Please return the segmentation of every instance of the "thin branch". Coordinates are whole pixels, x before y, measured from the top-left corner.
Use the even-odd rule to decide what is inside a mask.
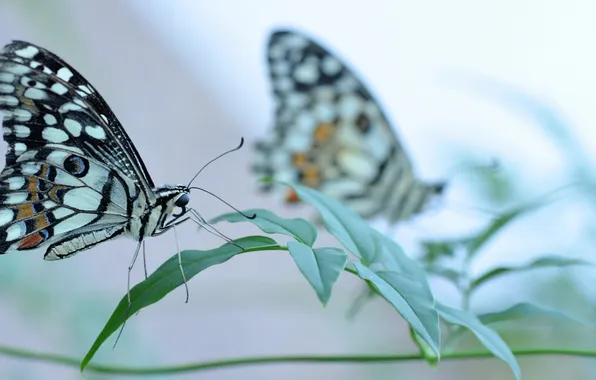
[[[421,361],[425,360],[421,354],[395,354],[393,355],[298,355],[251,357],[192,363],[159,367],[126,367],[92,364],[87,365],[86,370],[98,373],[105,373],[125,375],[157,375],[204,371],[208,370],[251,365],[300,363],[342,363],[346,364],[415,361]],[[77,358],[54,354],[43,353],[3,346],[0,346],[0,355],[65,365],[78,368],[81,361]],[[596,350],[569,349],[557,348],[525,348],[512,350],[515,356],[558,355],[586,357],[596,358]],[[466,352],[448,353],[441,356],[441,361],[454,360],[483,359],[495,358],[492,353],[483,351],[468,351]]]

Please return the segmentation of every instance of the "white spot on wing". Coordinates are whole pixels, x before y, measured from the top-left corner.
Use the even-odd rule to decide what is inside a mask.
[[[42,203],[44,207],[44,208],[48,210],[53,208],[57,206],[58,205],[54,202],[50,200],[47,200]]]
[[[15,144],[14,149],[16,154],[19,155],[26,151],[27,149],[27,148],[26,144],[19,142]]]
[[[274,88],[281,92],[285,92],[289,91],[293,89],[293,81],[289,78],[285,77],[281,77],[276,80],[273,83]]]
[[[13,96],[3,95],[5,96],[0,96],[0,104],[4,104],[8,106],[15,106],[19,104],[19,102],[17,98]]]
[[[354,95],[344,95],[340,100],[338,106],[338,112],[342,118],[350,119],[354,119],[360,112],[362,108],[362,101]]]
[[[28,162],[29,163],[25,163],[21,166],[21,170],[22,174],[29,175],[30,175],[34,174],[38,172],[40,168],[40,164],[39,164]]]
[[[5,72],[1,72],[0,75],[0,82],[11,83],[14,81],[15,77],[15,75],[11,73]]]
[[[73,75],[73,74],[67,67],[63,67],[59,69],[56,74],[59,78],[65,81],[70,81],[70,80]]]
[[[75,177],[67,173],[62,171],[58,171],[55,179],[53,182],[57,184],[64,185],[71,187],[78,187],[86,185],[81,181]]]
[[[64,103],[66,104],[61,105],[58,111],[61,113],[65,113],[71,111],[82,111],[83,109],[82,107],[76,104],[71,102]]]
[[[17,76],[23,75],[31,72],[32,71],[29,67],[21,65],[16,64],[8,65],[4,66],[4,70],[13,74]]]
[[[53,210],[53,214],[56,219],[61,219],[65,217],[74,213],[74,211],[70,209],[62,207],[56,208],[58,209]]]
[[[6,239],[7,241],[11,241],[19,238],[26,234],[26,227],[24,222],[20,222],[15,224],[14,224],[7,228],[6,233],[7,234]]]
[[[12,177],[5,180],[5,181],[8,185],[10,190],[14,190],[21,189],[25,184],[25,178],[23,177]]]
[[[64,125],[66,129],[67,129],[69,133],[76,137],[79,137],[81,133],[82,129],[82,125],[77,121],[72,119],[65,119],[64,121]]]
[[[69,138],[67,133],[60,129],[52,127],[47,127],[43,129],[42,134],[42,138],[43,138],[48,141],[54,143],[60,143],[68,140]]]
[[[55,83],[51,86],[50,90],[59,95],[62,95],[68,92],[68,91],[67,87],[60,83]]]
[[[102,140],[106,138],[106,136],[105,132],[103,128],[99,126],[86,126],[85,128],[85,132],[91,137],[95,139]]]
[[[65,194],[64,199],[65,205],[77,209],[87,211],[96,211],[98,208],[102,199],[102,195],[95,191],[89,188],[85,187],[86,188],[77,188],[70,190]]]
[[[29,59],[33,58],[39,51],[36,47],[32,46],[28,46],[24,48],[19,50],[15,50],[15,54],[21,57]]]
[[[22,125],[15,125],[14,128],[15,135],[20,138],[25,138],[29,136],[31,131],[29,127]]]
[[[51,114],[45,114],[43,117],[45,123],[49,125],[55,125],[57,122],[57,120],[55,116]]]
[[[9,194],[4,202],[6,204],[16,204],[24,202],[27,199],[28,193],[22,192],[20,193],[15,193]]]
[[[24,92],[24,96],[34,100],[40,100],[47,99],[47,93],[43,90],[36,88],[29,88]]]
[[[0,226],[3,226],[7,224],[12,221],[14,216],[14,212],[10,209],[3,209],[1,210],[0,211]]]
[[[66,220],[59,223],[54,227],[54,234],[56,235],[65,233],[82,227],[86,225],[92,221],[96,216],[95,214],[84,213],[80,213],[74,215]]]
[[[319,76],[318,68],[317,68],[316,62],[312,62],[302,64],[296,67],[293,74],[294,78],[299,82],[310,84],[314,84],[318,80]]]
[[[322,71],[327,75],[335,75],[341,70],[342,66],[340,62],[335,58],[331,56],[325,56],[322,60],[321,67]]]
[[[14,92],[15,88],[15,87],[9,84],[0,84],[0,93],[6,93],[6,94]]]
[[[12,113],[13,116],[16,121],[21,121],[25,122],[30,120],[32,115],[30,111],[22,109],[15,109]]]

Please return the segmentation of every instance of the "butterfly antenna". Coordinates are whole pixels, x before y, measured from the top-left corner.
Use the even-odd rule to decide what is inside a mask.
[[[206,167],[215,161],[228,154],[236,151],[242,148],[242,147],[244,143],[244,138],[242,137],[239,145],[235,148],[229,150],[221,154],[207,162],[194,176],[190,181],[187,187],[190,187],[191,184]]]
[[[205,189],[198,187],[190,187],[187,189],[196,189],[208,194],[214,197],[243,216],[248,219],[255,219],[256,217],[256,213],[251,216],[250,216],[244,213],[224,200],[220,197],[213,193]]]

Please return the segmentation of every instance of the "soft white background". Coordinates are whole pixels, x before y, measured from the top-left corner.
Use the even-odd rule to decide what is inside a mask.
[[[0,43],[15,39],[31,40],[53,51],[77,68],[106,98],[132,138],[157,183],[185,183],[206,160],[237,144],[241,135],[247,139],[247,148],[222,160],[201,175],[200,183],[240,208],[266,207],[291,216],[297,211],[283,208],[277,198],[257,195],[249,167],[252,143],[271,125],[271,105],[263,53],[269,31],[278,26],[300,27],[340,54],[365,79],[387,109],[422,178],[447,178],[467,155],[486,161],[498,156],[506,172],[514,174],[524,200],[570,182],[568,165],[548,134],[529,119],[463,85],[456,75],[483,75],[545,99],[562,111],[586,152],[595,150],[596,6],[593,1],[371,1],[140,1],[4,1],[0,2]],[[273,252],[236,258],[222,266],[212,268],[190,282],[191,300],[186,306],[182,289],[130,320],[118,346],[113,352],[108,341],[95,362],[129,365],[156,365],[265,354],[412,352],[406,327],[397,314],[381,301],[372,302],[353,323],[343,317],[360,286],[346,275],[341,279],[327,308],[322,307],[287,255]],[[135,244],[124,239],[104,244],[63,262],[43,262],[42,252],[0,256],[0,344],[67,354],[82,357],[126,289],[126,272]],[[520,222],[493,243],[472,270],[479,274],[497,263],[523,262],[540,253],[594,255],[584,226],[591,215],[585,200],[561,203]],[[511,376],[505,365],[495,360],[447,362],[432,370],[423,363],[368,365],[284,365],[241,368],[171,377],[212,379],[393,378],[457,379],[468,378],[502,379]],[[401,228],[397,238],[414,251],[416,236],[458,236],[482,225],[487,217],[469,211],[481,201],[471,193],[465,174],[454,178],[442,207]],[[592,369],[589,360],[534,358],[520,360],[526,378],[591,378]],[[82,378],[76,369],[0,357],[1,378]],[[510,279],[505,286],[492,286],[479,294],[475,307],[485,310],[525,299],[532,285]],[[153,269],[176,251],[173,235],[150,240],[148,266]],[[180,232],[182,248],[213,248],[222,242],[188,225]],[[212,198],[193,194],[192,205],[209,217],[229,210]],[[257,231],[247,225],[221,225],[228,236],[240,236]],[[589,293],[593,271],[574,271],[578,283]],[[448,303],[457,303],[452,290],[436,283],[437,295]],[[86,378],[118,378],[87,373]],[[134,277],[140,281],[143,272],[138,265]]]

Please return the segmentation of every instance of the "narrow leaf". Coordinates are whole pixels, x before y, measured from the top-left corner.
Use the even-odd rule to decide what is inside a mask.
[[[122,299],[81,363],[82,372],[100,347],[127,319],[138,311],[160,300],[179,286],[183,284],[183,280],[178,263],[178,256],[174,255],[163,264],[145,280],[136,285],[130,290],[131,304],[129,308],[126,294]],[[183,269],[187,280],[189,280],[200,272],[214,265],[220,264],[239,254],[250,251],[273,249],[278,246],[273,239],[262,236],[251,236],[235,240],[235,243],[244,248],[244,250],[235,245],[228,243],[215,249],[206,251],[192,250],[181,251]]]
[[[374,251],[374,244],[370,232],[371,230],[367,223],[362,219],[353,211],[344,206],[338,201],[310,188],[296,184],[287,184],[293,187],[299,198],[315,207],[320,214],[327,230],[334,236],[353,254],[362,259],[366,262],[370,262],[370,253]]]
[[[449,323],[465,327],[471,331],[487,349],[497,357],[506,362],[510,367],[517,380],[521,379],[521,371],[515,357],[507,345],[495,331],[482,324],[480,320],[473,314],[437,303],[436,308],[442,318]]]
[[[247,215],[255,214],[257,216],[253,219],[248,219],[237,212],[221,215],[211,220],[210,223],[216,223],[221,221],[225,221],[233,223],[240,222],[249,222],[254,224],[266,233],[273,234],[281,234],[290,236],[307,245],[312,246],[317,238],[317,231],[314,225],[306,220],[301,218],[289,219],[283,218],[276,215],[270,211],[262,209],[249,209],[242,212]]]
[[[434,298],[427,298],[427,295],[420,291],[420,284],[402,277],[395,272],[383,271],[376,273],[358,262],[351,263],[356,270],[357,275],[370,284],[392,305],[409,324],[429,345],[436,354],[440,356],[440,333],[437,314],[434,308]]]
[[[346,264],[348,256],[343,250],[336,248],[329,248],[331,247],[313,249],[307,245],[297,242],[288,242],[288,249],[301,272],[314,289],[321,302],[326,305],[330,297],[333,286],[339,277]]]
[[[577,265],[593,265],[593,264],[585,260],[553,255],[554,256],[545,256],[526,264],[515,266],[504,266],[495,268],[475,279],[470,285],[471,289],[475,289],[484,284],[501,276],[541,268],[559,268]]]
[[[557,319],[566,322],[578,323],[588,327],[594,327],[594,324],[588,321],[557,310],[547,308],[527,302],[516,304],[502,311],[483,314],[478,316],[479,320],[484,324],[488,324],[512,320],[536,318]]]
[[[469,257],[475,256],[483,246],[487,243],[499,232],[505,227],[522,215],[537,208],[540,204],[534,203],[515,208],[495,218],[489,226],[476,235],[467,240],[467,253]]]

